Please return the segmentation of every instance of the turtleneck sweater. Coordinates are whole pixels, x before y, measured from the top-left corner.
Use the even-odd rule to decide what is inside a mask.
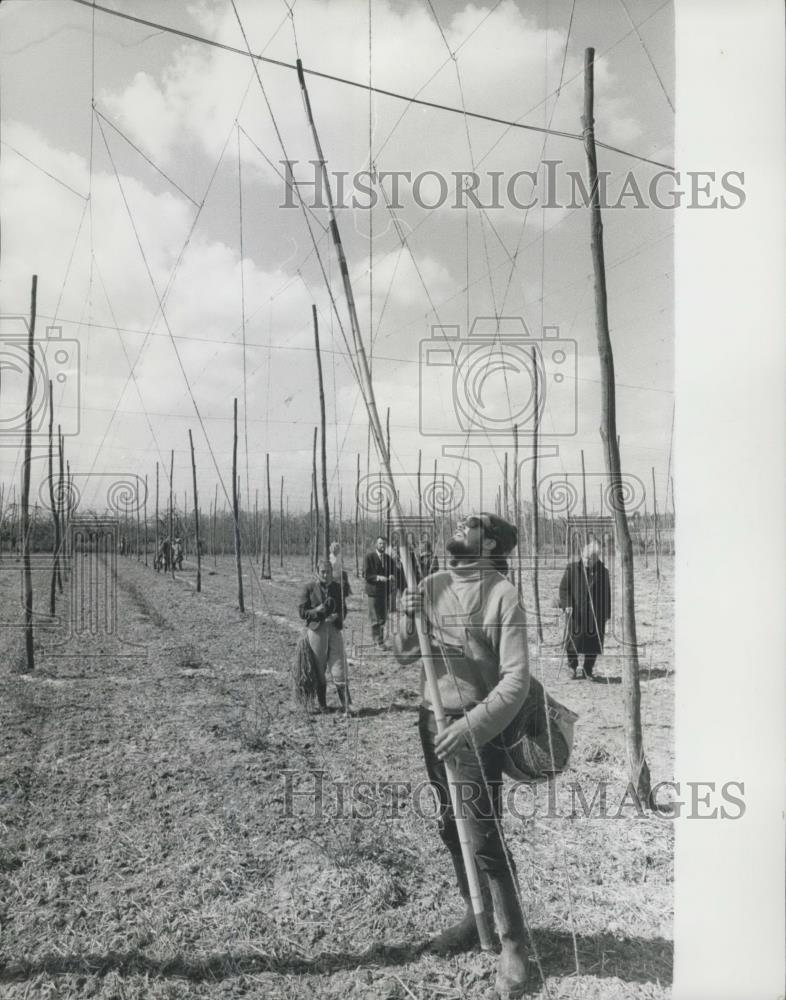
[[[447,715],[461,715],[466,711],[476,742],[480,745],[495,737],[513,720],[527,696],[530,682],[526,615],[514,586],[495,569],[491,560],[461,561],[422,580],[419,588],[422,593],[439,693]],[[413,619],[402,616],[398,633],[393,639],[394,652],[400,663],[414,663],[421,656]],[[433,711],[423,669],[420,687],[422,705]]]

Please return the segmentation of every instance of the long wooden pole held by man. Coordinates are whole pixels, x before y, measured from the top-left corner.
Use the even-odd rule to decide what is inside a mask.
[[[330,551],[330,513],[327,474],[326,433],[326,414],[325,399],[317,314],[316,306],[312,303],[312,311],[318,378],[321,436],[321,476],[324,518],[324,547],[323,554],[325,559],[329,559]]]
[[[360,388],[368,413],[369,421],[381,464],[381,471],[388,485],[393,515],[400,525],[405,521],[390,465],[390,455],[377,408],[368,361],[363,343],[346,259],[337,223],[327,166],[315,126],[301,61],[297,59],[297,71],[305,107],[322,172],[329,212],[331,233],[338,259],[348,310],[355,349],[359,363],[356,369]],[[446,760],[448,783],[481,946],[485,950],[491,950],[493,944],[466,820],[461,809],[461,790],[457,788],[454,767]],[[429,694],[439,734],[445,731],[447,723],[440,695],[429,642],[422,617],[417,616],[415,623]],[[407,588],[414,591],[418,587],[406,531],[402,531],[402,555]]]
[[[620,550],[624,632],[622,681],[625,710],[625,736],[630,780],[641,804],[648,804],[651,790],[649,768],[644,754],[641,724],[639,670],[634,598],[634,578],[632,544],[627,521],[616,422],[616,407],[614,361],[609,329],[602,224],[594,130],[594,48],[585,49],[584,70],[584,112],[582,119],[584,143],[588,166],[591,218],[591,245],[595,282],[596,328],[601,373],[602,404],[600,434],[603,442],[607,473],[612,487],[612,501],[617,541]]]

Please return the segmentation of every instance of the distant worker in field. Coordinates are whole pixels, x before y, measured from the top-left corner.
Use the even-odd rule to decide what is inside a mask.
[[[181,537],[176,537],[173,544],[172,553],[173,564],[175,569],[182,571],[183,563],[183,547]]]
[[[349,581],[348,573],[344,569],[340,543],[335,541],[330,544],[329,548],[330,554],[329,558],[331,566],[333,580],[341,583],[343,595],[345,601],[352,593]]]
[[[387,607],[388,617],[397,610],[398,594],[406,588],[406,579],[399,544],[398,536],[394,534],[393,538],[386,548],[386,552],[393,568],[394,581],[388,588],[387,599]]]
[[[378,648],[384,648],[384,636],[388,613],[390,590],[395,590],[397,575],[396,565],[386,552],[386,539],[381,535],[376,538],[374,549],[366,554],[364,568],[365,589],[368,601],[368,610],[371,628],[372,639]]]
[[[155,562],[155,569],[169,572],[171,566],[172,550],[172,544],[168,538],[164,538],[160,543]]]
[[[343,588],[340,582],[332,579],[332,570],[329,561],[322,559],[318,564],[314,579],[302,588],[298,608],[300,617],[306,624],[306,636],[313,655],[313,661],[316,672],[316,692],[318,705],[323,710],[327,708],[326,696],[328,674],[335,685],[341,707],[345,713],[349,712],[351,701],[346,673],[346,662],[342,631],[347,611]]]
[[[420,644],[411,619],[423,613],[430,640],[438,689],[449,724],[440,736],[423,670],[419,729],[428,777],[439,798],[439,833],[450,854],[466,909],[463,919],[431,940],[429,949],[443,955],[471,949],[479,939],[460,842],[449,791],[445,762],[450,761],[459,787],[486,912],[495,915],[502,946],[496,985],[499,995],[521,997],[527,985],[528,951],[514,863],[503,838],[501,824],[501,791],[505,750],[496,739],[521,711],[530,689],[526,615],[513,585],[506,579],[507,557],[518,541],[515,527],[497,515],[482,512],[464,519],[445,547],[450,557],[449,569],[426,576],[415,591],[405,591],[402,597],[402,618],[393,641],[396,658],[406,664],[421,658]]]
[[[611,614],[611,591],[608,571],[600,559],[600,545],[594,540],[585,544],[580,560],[569,563],[564,572],[559,588],[559,605],[566,613],[565,647],[568,663],[572,671],[573,679],[595,679],[593,671],[597,658],[602,652],[606,626]],[[579,654],[583,654],[583,673],[579,672]]]

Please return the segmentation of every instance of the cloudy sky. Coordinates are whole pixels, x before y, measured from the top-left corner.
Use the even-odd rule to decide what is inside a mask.
[[[190,485],[189,427],[194,434],[203,497],[212,496],[219,474],[231,483],[232,398],[239,397],[243,492],[263,491],[266,452],[275,486],[284,475],[291,510],[308,507],[312,435],[318,412],[311,306],[316,304],[324,356],[331,492],[351,508],[358,452],[365,472],[369,426],[341,333],[351,328],[324,207],[307,215],[338,310],[335,314],[304,214],[288,200],[280,161],[296,160],[295,177],[314,180],[315,149],[294,70],[259,62],[259,81],[247,57],[61,0],[11,0],[2,5],[2,315],[28,314],[31,274],[38,274],[38,337],[59,326],[65,343],[46,347],[46,376],[53,378],[56,419],[64,427],[69,461],[82,482],[86,502],[95,502],[108,477],[132,473],[153,478],[158,460],[166,483],[171,448],[178,496]],[[558,383],[548,362],[542,413],[544,478],[577,474],[583,449],[588,473],[601,473],[600,402],[588,210],[570,207],[569,171],[585,172],[583,146],[574,138],[512,128],[455,113],[463,110],[574,134],[581,132],[583,52],[595,46],[597,139],[660,164],[673,164],[673,7],[648,0],[548,0],[460,5],[439,0],[295,0],[294,4],[234,0],[251,51],[313,70],[456,109],[442,111],[308,74],[309,95],[329,171],[347,173],[348,203],[359,171],[406,172],[421,182],[400,181],[398,208],[390,208],[391,181],[378,185],[376,206],[343,207],[337,212],[382,420],[389,407],[393,461],[405,497],[421,451],[424,468],[459,474],[471,498],[492,506],[509,440],[477,432],[491,425],[479,418],[469,437],[453,398],[479,399],[497,421],[509,390],[523,406],[531,385],[525,371],[467,388],[455,366],[437,366],[423,343],[440,336],[434,326],[458,326],[465,360],[475,341],[466,332],[476,317],[504,315],[520,353],[540,344],[544,326],[563,339],[567,375]],[[673,212],[631,199],[603,215],[623,469],[648,484],[655,467],[661,508],[668,477],[673,399]],[[246,44],[231,0],[106,1],[106,7],[245,50]],[[19,478],[18,413],[23,381],[13,362],[18,325],[3,319],[5,362],[0,400],[0,479]],[[511,200],[507,186],[517,171],[536,171],[543,159],[554,161],[555,197],[526,211]],[[661,167],[601,148],[612,201],[629,175],[643,192]],[[488,205],[495,175],[502,196],[494,207],[456,204],[456,172],[476,172],[481,203]],[[445,446],[479,459],[480,467],[445,455]],[[533,183],[521,176],[513,193],[527,201]]]

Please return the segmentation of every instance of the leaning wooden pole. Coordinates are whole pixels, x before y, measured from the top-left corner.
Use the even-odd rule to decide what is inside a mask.
[[[627,520],[616,423],[616,403],[613,353],[609,329],[602,223],[594,132],[594,48],[585,49],[584,70],[584,112],[582,120],[591,203],[591,244],[595,283],[596,329],[601,372],[602,407],[600,433],[604,446],[607,473],[610,479],[617,541],[620,551],[624,630],[626,643],[623,647],[623,695],[625,706],[625,737],[630,779],[640,801],[649,803],[651,790],[650,774],[643,747],[641,720],[641,702],[634,594],[634,578],[632,544]]]
[[[351,326],[353,339],[358,361],[357,375],[369,418],[371,428],[397,519],[403,525],[404,520],[390,465],[390,455],[379,417],[367,356],[363,343],[346,259],[337,223],[326,160],[323,154],[314,121],[301,61],[297,59],[297,71],[305,107],[322,172],[329,212],[331,233],[338,258]],[[474,852],[462,806],[461,790],[457,788],[454,768],[451,761],[445,761],[448,783],[481,946],[486,950],[492,949],[492,939],[477,872]],[[443,732],[447,724],[438,686],[430,645],[426,632],[424,619],[418,615],[415,621],[431,704],[433,708],[438,731]],[[403,563],[408,590],[416,590],[417,580],[406,534],[403,531]]]
[[[531,537],[532,575],[533,594],[538,639],[542,644],[543,638],[539,590],[539,529],[538,518],[539,514],[538,493],[538,447],[539,425],[539,401],[538,370],[536,354],[534,347],[532,353],[534,380],[533,390],[534,394],[534,412],[533,445],[531,479],[531,500],[532,504]]]
[[[32,672],[34,668],[33,602],[32,573],[30,554],[30,534],[29,501],[31,467],[33,402],[35,379],[34,339],[35,333],[37,288],[37,275],[32,276],[30,319],[28,330],[28,372],[25,417],[24,456],[22,475],[22,541],[25,643],[26,665],[22,672]]]
[[[238,593],[238,605],[241,612],[245,611],[244,604],[241,555],[239,497],[239,491],[237,471],[237,456],[238,444],[237,421],[237,398],[234,398],[233,415],[233,448],[232,471],[233,495],[233,531]]]
[[[312,304],[312,312],[318,376],[321,436],[321,468],[324,523],[324,558],[329,560],[330,548],[330,513],[328,491],[327,464],[326,419],[325,399],[317,314],[316,306]]]
[[[197,480],[193,439],[191,430],[189,428],[189,439],[192,468],[194,503],[195,533],[195,539],[197,562],[196,591],[201,593],[201,555],[198,498]]]

